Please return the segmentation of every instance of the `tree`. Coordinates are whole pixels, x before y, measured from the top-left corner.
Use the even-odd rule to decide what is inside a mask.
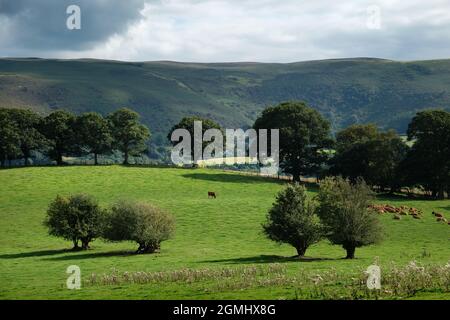
[[[46,140],[43,134],[39,133],[39,128],[43,121],[43,120],[39,115],[34,112],[30,110],[14,109],[10,110],[11,119],[16,123],[18,130],[19,134],[20,146],[21,152],[24,159],[24,164],[28,165],[32,152],[42,149],[46,144]]]
[[[20,136],[19,129],[16,123],[12,121],[10,110],[6,109],[0,109],[0,159],[1,167],[5,167],[6,160],[10,159],[20,154]]]
[[[369,187],[360,178],[354,185],[341,177],[331,178],[330,177],[323,180],[320,184],[320,189],[317,198],[319,202],[317,213],[325,227],[327,234],[327,238],[334,244],[342,245],[347,253],[346,259],[353,259],[355,255],[355,248],[377,243],[381,240],[381,226],[379,222],[378,217],[369,207],[372,200],[372,193]]]
[[[43,123],[41,131],[49,141],[50,148],[48,152],[49,157],[57,162],[58,166],[63,164],[63,156],[67,156],[79,153],[79,147],[76,140],[75,123],[77,118],[72,113],[62,110],[58,110],[45,117]]]
[[[97,113],[92,112],[90,113],[85,113],[78,117],[76,123],[76,129],[81,147],[89,153],[94,155],[94,160],[96,166],[98,163],[98,155],[111,153],[112,149],[112,138],[109,124],[107,120]]]
[[[439,110],[429,110],[420,112],[414,117],[409,125],[407,133],[409,141],[415,141],[403,165],[407,170],[407,180],[411,183],[416,184],[420,184],[428,190],[431,190],[433,197],[441,199],[445,198],[445,191],[450,189],[450,112]]]
[[[336,138],[336,152],[334,157],[331,161],[330,173],[333,175],[340,175],[350,179],[353,183],[361,176],[369,185],[378,186],[383,190],[389,186],[392,192],[400,187],[400,178],[398,175],[398,170],[401,162],[406,156],[408,147],[394,131],[381,132],[374,124],[369,124],[365,125],[353,125],[337,133]]]
[[[297,251],[298,256],[303,257],[308,247],[317,242],[322,238],[322,226],[318,218],[315,213],[315,206],[312,201],[308,200],[306,189],[304,186],[298,184],[289,185],[278,194],[275,202],[267,215],[267,221],[263,225],[263,229],[268,238],[279,243],[287,243],[293,246]]]
[[[113,206],[107,217],[103,237],[108,240],[113,241],[135,241],[139,245],[137,253],[153,253],[160,250],[161,242],[169,239],[173,234],[175,226],[174,218],[168,213],[161,209],[149,204],[141,202],[120,202]]]
[[[177,124],[172,127],[167,137],[169,141],[172,145],[176,145],[179,141],[172,141],[171,138],[173,132],[177,129],[183,129],[187,130],[190,134],[191,138],[191,154],[193,157],[194,151],[194,122],[198,121],[202,122],[202,138],[207,130],[212,129],[217,129],[222,131],[221,126],[217,123],[210,119],[198,117],[199,116],[192,116],[190,117],[185,117]],[[202,141],[202,155],[205,148],[210,142],[206,142]]]
[[[135,112],[126,108],[122,108],[109,115],[108,118],[111,127],[111,131],[113,138],[113,146],[124,154],[124,164],[129,164],[129,156],[138,155],[145,151],[147,148],[146,143],[150,136],[150,130],[139,122],[139,115]]]
[[[287,173],[292,174],[294,181],[300,181],[300,176],[317,173],[328,158],[327,153],[321,151],[332,146],[332,140],[330,132],[330,123],[320,115],[320,113],[309,107],[303,102],[286,102],[274,107],[270,107],[264,110],[262,114],[256,121],[254,125],[254,129],[279,129],[280,141],[280,167]]]
[[[74,246],[73,249],[79,249],[79,241],[81,241],[81,249],[86,250],[89,248],[89,243],[101,235],[104,219],[104,212],[99,206],[97,201],[93,197],[86,195],[81,194],[68,197],[57,196],[49,206],[44,224],[48,229],[50,235],[63,238],[72,241]]]

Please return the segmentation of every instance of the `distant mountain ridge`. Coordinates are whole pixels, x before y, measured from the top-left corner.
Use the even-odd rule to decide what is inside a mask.
[[[224,126],[233,128],[250,126],[261,111],[267,106],[290,100],[304,100],[332,121],[335,130],[353,123],[374,122],[384,128],[393,128],[403,133],[412,116],[419,110],[427,108],[442,108],[450,110],[450,60],[437,60],[402,62],[371,58],[356,58],[310,61],[291,63],[186,63],[166,61],[148,62],[127,62],[87,59],[65,60],[30,58],[0,58],[0,107],[28,107],[45,114],[60,107],[75,112],[95,111],[106,114],[122,106],[128,106],[141,114],[143,122],[149,125],[154,135],[153,141],[159,145],[163,144],[169,128],[185,115],[198,115],[214,119]]]

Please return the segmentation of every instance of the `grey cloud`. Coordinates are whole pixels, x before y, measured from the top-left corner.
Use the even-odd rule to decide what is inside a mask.
[[[144,0],[61,0],[0,0],[0,20],[6,30],[3,39],[0,38],[0,55],[11,54],[23,52],[47,52],[62,50],[82,50],[87,49],[98,42],[104,41],[113,34],[122,32],[131,23],[140,19],[140,11],[144,5]],[[77,5],[81,7],[82,23],[82,29],[74,31],[68,30],[66,26],[67,15],[66,10],[69,5]]]
[[[125,60],[169,60],[212,62],[217,61],[241,61],[286,62],[330,58],[366,56],[400,60],[450,58],[450,3],[446,0],[430,0],[426,2],[419,0],[344,0],[340,1],[324,0],[305,1],[295,0],[70,0],[0,0],[0,56],[30,56],[76,58],[84,57]],[[70,4],[78,4],[82,10],[82,31],[71,31],[66,29],[66,7]],[[370,31],[367,25],[367,8],[374,4],[380,7],[382,15],[382,29]]]

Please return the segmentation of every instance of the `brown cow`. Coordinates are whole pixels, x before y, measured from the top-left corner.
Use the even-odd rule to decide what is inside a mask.
[[[438,218],[443,218],[444,217],[443,214],[437,212],[433,212],[434,215]]]
[[[214,192],[210,192],[209,190],[208,194],[208,198],[212,198],[216,199],[216,193]]]

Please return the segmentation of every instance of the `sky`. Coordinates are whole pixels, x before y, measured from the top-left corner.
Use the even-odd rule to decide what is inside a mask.
[[[450,0],[307,0],[45,0],[0,0],[0,57],[33,57],[70,59],[79,58],[91,58],[133,61],[169,60],[191,62],[232,62],[243,61],[266,62],[290,62],[336,58],[361,57],[373,57],[404,61],[446,58],[450,58]],[[79,16],[66,9],[75,4],[80,10]],[[68,19],[72,26],[79,21],[79,28],[68,28]]]

